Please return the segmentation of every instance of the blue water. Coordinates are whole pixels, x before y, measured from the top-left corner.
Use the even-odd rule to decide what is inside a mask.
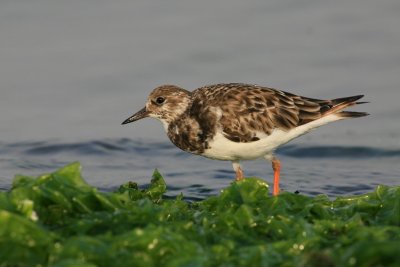
[[[131,179],[143,185],[149,182],[153,170],[157,167],[167,180],[170,196],[182,192],[189,198],[196,199],[216,194],[232,181],[233,174],[230,163],[215,161],[184,153],[171,145],[159,123],[150,119],[123,126],[119,124],[130,115],[142,108],[149,92],[156,86],[166,83],[176,84],[191,90],[206,84],[226,82],[256,83],[315,98],[332,98],[363,94],[369,103],[354,109],[371,113],[369,117],[339,122],[325,126],[292,142],[277,152],[283,164],[282,185],[283,190],[313,195],[323,193],[332,196],[363,193],[372,190],[377,184],[400,185],[400,119],[400,52],[400,0],[356,0],[352,1],[274,0],[169,1],[151,0],[142,2],[126,0],[104,1],[37,0],[33,1],[0,1],[0,189],[9,189],[15,173],[34,175],[53,170],[75,160],[82,163],[84,177],[92,184],[104,190],[111,190]],[[245,175],[258,176],[270,182],[272,174],[271,165],[261,160],[244,163]]]
[[[73,161],[80,161],[83,166],[83,175],[89,183],[103,190],[109,191],[128,181],[134,181],[143,186],[147,185],[151,178],[152,171],[156,168],[162,173],[166,180],[168,187],[168,196],[175,196],[181,193],[188,199],[201,199],[207,196],[214,195],[233,181],[234,174],[230,162],[216,161],[185,153],[179,150],[168,142],[161,142],[135,141],[131,139],[109,139],[74,143],[48,142],[1,143],[0,155],[1,159],[0,164],[2,172],[0,179],[0,188],[5,189],[10,188],[10,179],[16,172],[33,175],[50,172]],[[277,155],[281,160],[283,165],[282,178],[282,189],[291,192],[298,192],[309,195],[325,194],[332,196],[360,194],[370,191],[379,184],[394,185],[398,184],[399,173],[392,167],[400,161],[400,150],[353,146],[310,146],[288,145],[278,151]],[[268,182],[272,182],[272,171],[270,163],[261,160],[244,162],[245,176],[255,176],[263,178]]]

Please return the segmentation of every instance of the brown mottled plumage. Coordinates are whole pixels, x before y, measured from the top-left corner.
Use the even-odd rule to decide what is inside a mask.
[[[272,161],[275,174],[274,185],[274,195],[279,193],[279,175],[280,163],[273,155],[273,151],[279,146],[317,127],[340,119],[366,116],[368,113],[360,112],[341,111],[345,108],[365,102],[356,102],[364,96],[360,95],[330,100],[323,100],[304,97],[275,89],[254,85],[237,83],[211,85],[199,88],[191,92],[173,85],[164,85],[157,88],[152,91],[144,108],[123,122],[123,124],[129,123],[145,117],[152,117],[160,120],[163,124],[169,138],[176,146],[188,152],[219,160],[232,160],[238,181],[244,177],[239,164],[239,160],[263,157]]]

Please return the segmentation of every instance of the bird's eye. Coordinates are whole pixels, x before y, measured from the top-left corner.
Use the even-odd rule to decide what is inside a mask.
[[[165,98],[163,97],[157,97],[156,99],[156,103],[159,104],[163,104],[165,100]]]

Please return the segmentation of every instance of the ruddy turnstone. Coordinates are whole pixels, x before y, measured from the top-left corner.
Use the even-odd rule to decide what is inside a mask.
[[[277,195],[279,191],[279,181],[281,165],[279,160],[273,154],[276,148],[308,132],[313,129],[328,123],[348,118],[362,117],[369,114],[362,112],[343,111],[344,108],[366,102],[357,102],[363,95],[326,100],[315,99],[301,96],[275,89],[256,85],[237,83],[211,85],[199,88],[191,92],[174,85],[163,85],[156,88],[151,92],[144,108],[125,120],[122,124],[130,123],[146,117],[156,118],[161,121],[168,136],[174,145],[187,152],[213,159],[231,161],[236,175],[236,180],[243,180],[243,172],[238,161],[256,159],[262,157],[271,162],[274,173],[273,195]]]

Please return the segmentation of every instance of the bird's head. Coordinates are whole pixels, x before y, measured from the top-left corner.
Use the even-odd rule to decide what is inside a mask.
[[[191,99],[191,93],[177,86],[171,85],[163,85],[154,89],[150,94],[147,100],[145,107],[124,121],[122,124],[126,124],[148,117],[155,118],[163,122],[164,126],[166,127],[173,121],[180,117],[186,110],[190,103]]]

